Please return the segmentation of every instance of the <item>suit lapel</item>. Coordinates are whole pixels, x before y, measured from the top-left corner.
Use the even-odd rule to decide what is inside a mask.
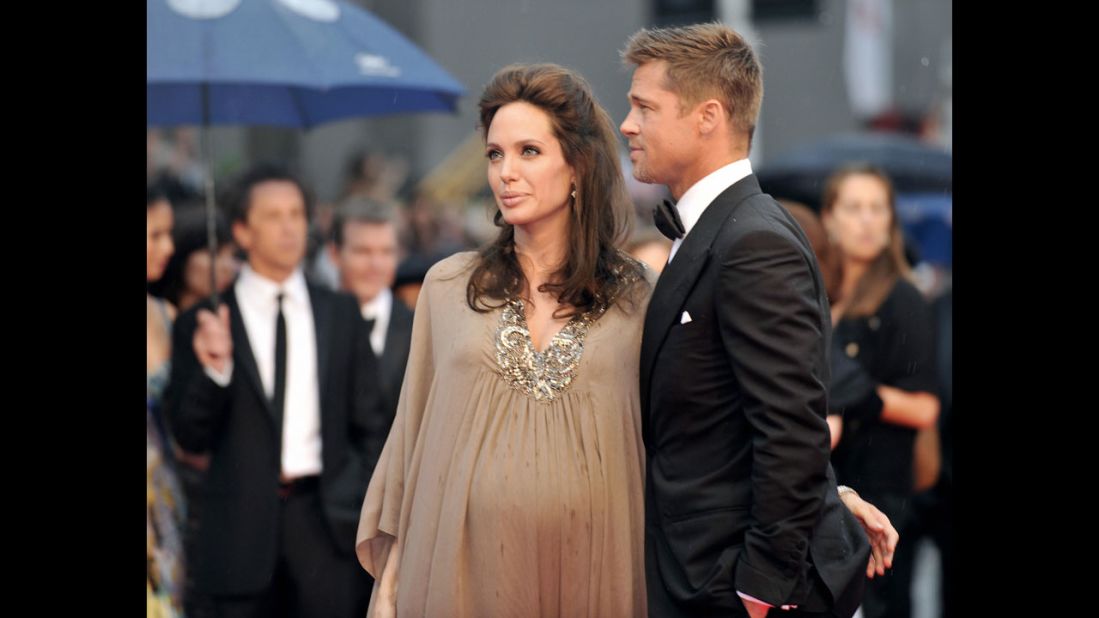
[[[693,243],[689,250],[687,240],[681,246],[675,257],[662,273],[655,287],[644,324],[641,354],[641,376],[643,385],[649,385],[658,352],[678,316],[678,310],[682,305],[710,258],[709,244]],[[695,239],[693,232],[689,238]]]
[[[307,285],[313,313],[313,318],[316,335],[316,352],[321,411],[322,417],[324,410],[323,401],[330,360],[331,343],[333,320],[331,315],[333,304],[332,295],[327,294],[312,284]]]
[[[404,361],[403,357],[405,345],[400,343],[408,340],[411,327],[411,322],[407,313],[397,304],[402,302],[394,296],[391,300],[390,315],[382,358],[378,359],[384,376],[387,385],[399,366],[403,368]]]
[[[641,355],[641,380],[643,401],[647,401],[652,376],[659,352],[671,329],[677,322],[684,302],[711,258],[711,247],[719,231],[740,204],[750,196],[762,193],[754,175],[749,175],[732,185],[717,197],[705,210],[680,247],[671,263],[663,271],[655,287],[644,324]]]
[[[230,309],[230,323],[231,335],[234,345],[234,363],[243,371],[246,378],[264,403],[266,409],[271,416],[275,417],[271,402],[265,391],[255,358],[235,293],[235,284],[230,286],[225,295],[225,302]],[[282,426],[280,422],[275,426]]]

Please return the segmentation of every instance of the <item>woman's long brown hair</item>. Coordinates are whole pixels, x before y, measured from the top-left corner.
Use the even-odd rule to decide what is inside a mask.
[[[548,113],[555,138],[560,142],[565,159],[576,175],[576,196],[569,205],[567,254],[561,266],[538,288],[538,292],[555,294],[560,304],[572,307],[557,310],[555,318],[605,310],[619,297],[626,287],[641,276],[641,265],[618,250],[628,235],[632,210],[619,163],[614,127],[607,112],[595,100],[589,84],[575,72],[554,64],[509,65],[496,73],[479,100],[481,128],[486,139],[489,126],[498,110],[509,103],[524,101]],[[495,241],[483,248],[467,287],[467,301],[475,311],[486,312],[500,307],[509,300],[530,293],[515,253],[515,230],[497,210],[494,223],[502,229]]]

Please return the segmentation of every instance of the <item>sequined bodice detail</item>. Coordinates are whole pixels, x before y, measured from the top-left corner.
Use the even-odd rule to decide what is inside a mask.
[[[585,338],[590,326],[598,317],[599,313],[591,313],[575,316],[553,337],[545,351],[539,352],[535,349],[526,323],[523,301],[515,299],[507,302],[503,307],[495,337],[496,359],[499,372],[511,387],[540,402],[552,402],[566,392],[575,378],[583,352]]]

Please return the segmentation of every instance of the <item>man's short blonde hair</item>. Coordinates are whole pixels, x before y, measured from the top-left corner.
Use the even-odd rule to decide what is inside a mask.
[[[720,23],[707,23],[678,27],[642,29],[630,37],[621,56],[625,62],[639,66],[651,62],[663,61],[667,63],[665,88],[675,93],[680,99],[683,106],[681,113],[707,99],[714,98],[724,105],[735,128],[747,133],[750,142],[758,117],[763,94],[762,68],[751,47],[741,35]]]

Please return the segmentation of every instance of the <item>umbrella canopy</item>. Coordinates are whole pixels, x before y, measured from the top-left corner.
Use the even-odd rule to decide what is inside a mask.
[[[337,119],[407,112],[453,111],[464,90],[452,76],[390,26],[363,9],[338,0],[147,0],[147,126],[242,124],[308,128]],[[208,241],[211,256],[216,254],[213,173],[207,173],[205,183]],[[213,307],[218,305],[214,269],[210,269]],[[204,157],[209,164],[209,140],[203,131]]]
[[[762,165],[757,174],[762,189],[777,198],[786,198],[804,203],[818,211],[825,181],[837,168],[846,163],[867,162],[880,167],[891,178],[898,193],[949,194],[952,190],[952,156],[948,151],[903,135],[884,133],[865,133],[833,136],[800,146]]]
[[[363,9],[338,0],[147,0],[147,126],[237,124],[307,127],[343,118],[407,112],[454,111],[457,99],[464,91],[460,83],[396,30]]]

